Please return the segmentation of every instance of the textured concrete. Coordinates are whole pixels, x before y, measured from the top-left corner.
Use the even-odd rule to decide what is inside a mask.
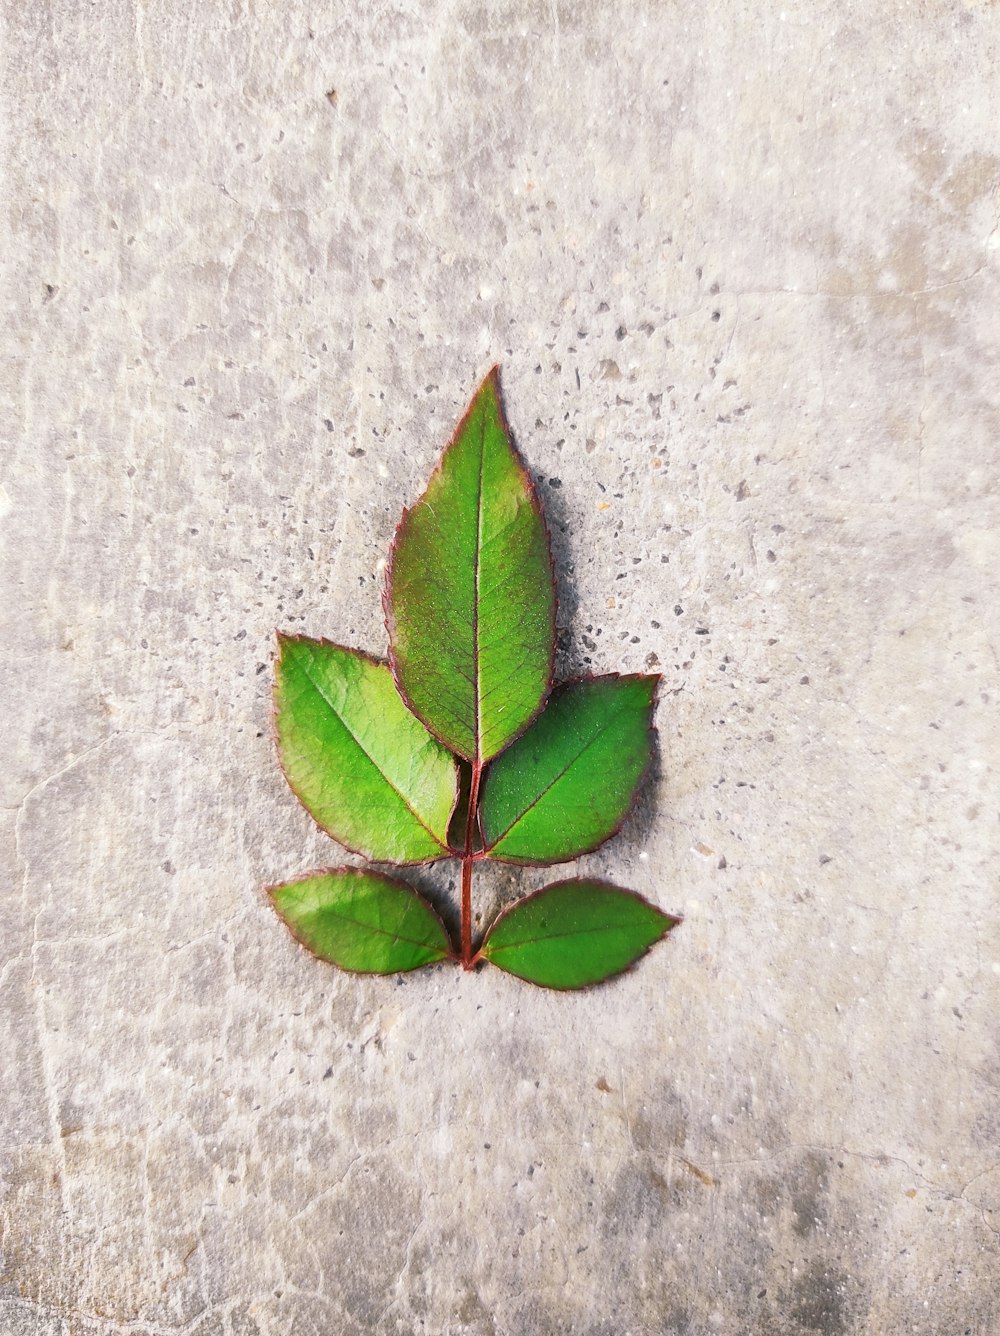
[[[997,883],[997,441],[1000,436],[1000,7],[973,1],[601,5],[594,0],[362,3],[5,0],[2,31],[4,343],[2,378],[3,741],[0,1330],[7,1336],[357,1336],[361,1333],[627,1336],[1000,1332],[1000,946]],[[618,839],[578,865],[637,888],[687,920],[632,976],[582,997],[548,995],[493,972],[428,971],[397,982],[340,977],[299,951],[266,906],[262,884],[339,858],[283,786],[267,731],[274,626],[385,648],[378,592],[398,511],[415,496],[480,375],[499,358],[511,420],[546,500],[559,562],[563,671],[661,668],[660,758],[637,815]],[[530,871],[478,878],[483,910],[544,878]],[[455,867],[415,876],[444,905],[455,903]]]

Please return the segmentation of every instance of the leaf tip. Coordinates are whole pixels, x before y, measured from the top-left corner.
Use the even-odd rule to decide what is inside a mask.
[[[659,908],[658,906],[651,905],[657,912],[661,920],[663,926],[661,937],[665,935],[683,923],[683,916],[672,914]]]
[[[282,662],[292,646],[300,643],[308,638],[299,633],[289,632],[276,628],[274,632],[277,652],[277,661]]]
[[[469,414],[487,396],[492,398],[499,423],[508,443],[514,449],[517,460],[526,474],[527,471],[513,443],[512,435],[506,414],[501,386],[501,365],[497,361],[487,372],[479,384],[469,408]]]

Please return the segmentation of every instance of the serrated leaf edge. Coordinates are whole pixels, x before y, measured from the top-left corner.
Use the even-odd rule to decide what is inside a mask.
[[[663,674],[621,673],[584,674],[571,677],[553,685],[549,693],[549,698],[556,691],[564,687],[586,682],[614,679],[654,679],[654,687],[649,709],[650,713],[647,728],[648,753],[645,765],[637,778],[629,804],[617,823],[607,835],[585,848],[567,856],[540,860],[516,858],[493,854],[490,848],[484,847],[481,856],[495,862],[515,866],[538,867],[551,867],[575,860],[595,851],[619,834],[636,808],[641,791],[649,776],[656,756],[658,728],[654,721],[659,700]],[[488,765],[485,772],[484,786],[488,781]]]
[[[268,884],[263,888],[273,911],[299,946],[317,961],[358,977],[370,977],[387,978],[396,974],[407,973],[445,961],[452,961],[457,959],[450,933],[434,906],[409,883],[402,880],[368,868],[345,865],[334,867],[325,866],[305,872],[284,881]],[[426,906],[440,926],[449,948],[448,952],[437,960],[414,966],[409,970],[394,970],[384,975],[371,971],[356,970],[331,961],[320,955],[294,930],[275,903],[275,892],[303,881],[322,876],[344,874],[374,877],[405,889],[409,891]]]
[[[599,878],[570,878],[550,884],[516,900],[502,911],[489,927],[473,960],[472,965],[484,961],[524,983],[550,991],[569,992],[580,992],[599,987],[633,970],[652,948],[684,921],[682,917],[670,914],[656,906],[646,897],[637,892]],[[498,924],[526,903],[560,887],[582,883],[597,886],[637,900],[660,916],[665,924],[661,933],[622,968],[594,982],[575,986],[544,984],[523,977],[507,970],[484,953],[491,937]]]
[[[429,722],[414,705],[405,691],[400,680],[393,651],[392,582],[396,554],[402,532],[411,514],[443,469],[445,456],[455,443],[471,415],[473,406],[485,384],[492,380],[498,401],[501,422],[507,442],[530,497],[541,520],[548,557],[548,579],[552,594],[551,634],[546,686],[538,706],[522,727],[491,760],[502,754],[532,725],[544,709],[553,688],[558,610],[558,596],[552,552],[551,533],[538,489],[510,429],[500,384],[500,363],[495,363],[476,388],[466,410],[442,450],[414,506],[404,506],[390,545],[383,590],[381,595],[385,627],[389,641],[388,662],[397,690],[407,707],[442,744],[466,761],[475,764],[479,758],[456,751],[436,733]]]
[[[276,677],[272,684],[269,720],[272,743],[277,754],[279,768],[291,792],[312,821],[322,832],[347,851],[381,866],[394,867],[408,867],[427,866],[445,858],[455,857],[455,853],[447,843],[441,846],[441,853],[425,859],[398,861],[373,858],[366,850],[352,846],[342,839],[317,819],[291,779],[285,767],[277,725]],[[278,646],[275,666],[280,661],[282,641],[307,642],[343,650],[380,667],[390,667],[387,661],[358,648],[341,644],[324,637],[310,636],[304,633],[286,633],[276,629],[275,634]],[[446,826],[446,840],[460,797],[460,783],[456,764],[456,795],[449,814]],[[438,838],[414,811],[403,795],[399,794],[406,806],[425,830],[440,844]],[[429,729],[429,733],[439,745],[446,746]],[[398,684],[393,674],[393,682],[398,693]],[[449,752],[454,762],[455,753]]]

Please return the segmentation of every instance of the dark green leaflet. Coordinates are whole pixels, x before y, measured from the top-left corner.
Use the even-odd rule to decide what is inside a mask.
[[[501,756],[490,765],[483,784],[480,813],[484,841],[493,858],[533,864],[565,861],[595,848],[615,832],[631,806],[637,786],[648,765],[652,749],[651,717],[658,678],[654,676],[609,676],[571,682],[556,688],[540,718]]]
[[[483,958],[510,973],[534,983],[557,989],[575,989],[597,983],[624,971],[679,922],[633,892],[595,880],[573,880],[554,884],[515,903],[494,922],[479,953]]]

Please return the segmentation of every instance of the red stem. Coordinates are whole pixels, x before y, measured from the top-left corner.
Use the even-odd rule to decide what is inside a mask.
[[[464,854],[462,861],[462,890],[461,923],[462,945],[461,963],[467,971],[473,967],[472,941],[472,904],[471,897],[473,862],[475,857],[474,838],[478,816],[478,794],[482,765],[478,760],[473,762],[466,825]]]

